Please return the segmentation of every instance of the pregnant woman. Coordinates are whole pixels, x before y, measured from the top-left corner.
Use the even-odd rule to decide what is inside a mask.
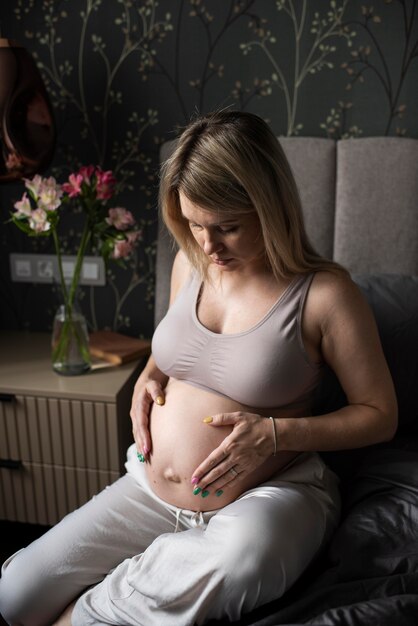
[[[194,119],[181,135],[173,155],[163,166],[159,200],[165,221],[180,247],[172,271],[170,308],[153,336],[152,355],[135,385],[131,414],[135,443],[130,447],[124,476],[3,565],[0,587],[0,609],[8,623],[26,626],[71,625],[194,626],[214,618],[235,620],[254,608],[281,596],[297,579],[330,536],[339,518],[338,482],[316,451],[360,447],[392,438],[396,428],[397,410],[393,387],[371,313],[345,269],[317,255],[306,238],[297,190],[289,165],[275,136],[259,117],[229,110]],[[347,396],[347,406],[328,415],[311,416],[312,398],[326,363],[334,370]]]

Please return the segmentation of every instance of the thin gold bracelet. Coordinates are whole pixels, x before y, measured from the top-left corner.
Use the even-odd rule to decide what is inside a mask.
[[[274,449],[273,456],[276,456],[277,450],[277,438],[274,419],[271,415],[269,418],[271,420],[273,432],[274,442]]]

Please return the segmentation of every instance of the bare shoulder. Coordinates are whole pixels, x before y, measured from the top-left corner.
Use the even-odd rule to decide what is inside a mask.
[[[186,256],[182,250],[179,250],[176,255],[173,263],[172,270],[171,279],[170,300],[170,304],[174,301],[177,295],[186,282],[191,272],[191,266]]]
[[[354,293],[359,294],[360,292],[357,286],[348,273],[336,271],[319,271],[315,273],[311,289],[314,294],[321,296],[327,295],[330,297],[337,297],[346,296]]]
[[[343,378],[345,363],[349,363],[354,367],[355,362],[360,372],[360,363],[382,363],[382,351],[376,321],[371,308],[360,289],[348,274],[338,272],[323,271],[316,273],[307,297],[305,315],[305,331],[308,337],[314,338],[319,346],[322,357],[328,362],[337,374]]]
[[[186,276],[190,273],[191,267],[186,255],[183,250],[179,250],[176,254],[173,263],[173,273],[176,273],[176,275],[180,275],[185,274]]]
[[[309,293],[307,305],[313,318],[317,320],[322,327],[327,324],[332,320],[340,319],[346,316],[370,316],[371,312],[368,304],[360,289],[348,274],[343,272],[320,271],[315,274]]]

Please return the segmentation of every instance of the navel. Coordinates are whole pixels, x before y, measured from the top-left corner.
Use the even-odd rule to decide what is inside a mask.
[[[165,479],[175,483],[180,483],[181,481],[181,477],[173,471],[173,469],[169,467],[164,470],[163,475]]]

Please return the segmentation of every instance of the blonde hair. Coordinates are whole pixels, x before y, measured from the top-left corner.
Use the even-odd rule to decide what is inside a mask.
[[[160,205],[164,222],[180,247],[184,251],[193,267],[206,277],[209,259],[194,239],[187,221],[182,215],[179,197],[180,191],[192,202],[203,209],[216,212],[223,219],[234,219],[244,214],[257,213],[265,246],[266,259],[277,280],[289,278],[297,274],[320,270],[343,270],[338,264],[322,257],[314,250],[305,231],[299,194],[290,166],[279,142],[267,124],[259,117],[250,113],[234,111],[219,111],[200,117],[190,123],[182,132],[173,153],[162,166],[160,188]]]

